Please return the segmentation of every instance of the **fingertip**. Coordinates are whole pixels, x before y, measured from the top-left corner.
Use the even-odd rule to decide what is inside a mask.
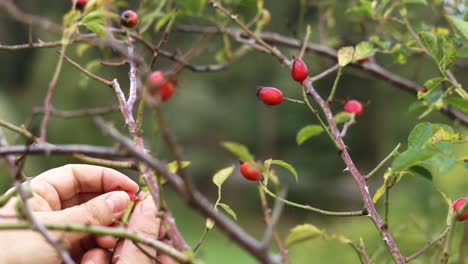
[[[110,249],[115,248],[115,247],[117,243],[117,239],[114,237],[109,235],[107,236],[100,236],[96,237],[96,242],[99,247],[106,249]]]
[[[86,252],[83,256],[82,261],[81,259],[81,264],[99,264],[110,263],[111,259],[111,254],[108,250],[100,248],[95,248]]]

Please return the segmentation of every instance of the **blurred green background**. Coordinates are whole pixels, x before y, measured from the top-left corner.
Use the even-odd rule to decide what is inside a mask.
[[[287,97],[300,98],[300,86],[290,78],[289,71],[272,57],[259,52],[252,52],[229,66],[224,72],[196,73],[185,70],[180,74],[176,95],[163,105],[172,129],[183,148],[184,158],[192,163],[187,169],[197,185],[213,202],[216,198],[216,187],[211,181],[211,176],[218,170],[238,161],[219,145],[222,140],[235,141],[247,145],[258,160],[271,158],[285,160],[296,168],[300,176],[299,183],[295,184],[286,171],[279,171],[281,179],[289,184],[288,199],[329,210],[344,211],[360,210],[363,206],[358,189],[350,174],[342,171],[345,167],[333,146],[325,135],[314,138],[299,147],[295,141],[296,132],[303,126],[317,122],[302,105],[287,102],[277,107],[266,107],[258,101],[255,95],[257,86],[272,86],[280,88]],[[368,103],[364,112],[347,134],[345,141],[356,164],[363,174],[368,172],[399,143],[405,143],[410,130],[419,122],[418,113],[408,112],[408,108],[416,99],[414,95],[356,69],[345,69],[336,96],[339,100],[332,107],[339,112],[345,99],[354,98]],[[432,183],[422,178],[407,176],[390,193],[390,227],[403,253],[409,255],[444,229],[447,207],[437,189],[454,199],[468,195],[468,170],[458,167],[443,175],[435,174]],[[56,48],[46,49],[33,49],[10,52],[0,50],[0,119],[21,125],[31,116],[32,109],[42,104],[58,58]],[[335,21],[330,21],[325,33],[333,48],[355,44],[366,37],[363,26],[367,21],[358,21],[347,16],[344,10],[357,1],[290,1],[273,0],[265,2],[265,7],[271,12],[272,21],[265,29],[294,37],[303,37],[304,24],[312,24],[311,41],[318,42],[317,28],[321,12],[328,10],[333,13]],[[379,263],[390,262],[389,255],[374,226],[367,217],[349,218],[326,217],[287,206],[278,226],[281,237],[285,238],[289,229],[299,224],[310,223],[334,233],[342,234],[356,242],[362,237],[371,256]],[[53,106],[58,109],[69,110],[114,105],[117,101],[111,91],[99,83],[89,80],[83,84],[84,75],[65,63],[53,99]],[[237,212],[238,223],[257,238],[262,238],[264,225],[256,184],[245,181],[237,171],[223,186],[223,202],[228,204]],[[65,119],[52,118],[49,127],[48,139],[51,143],[113,145],[112,140],[103,135],[95,126],[91,118]],[[292,263],[359,263],[357,256],[348,246],[332,241],[318,239],[288,248]],[[221,233],[215,230],[209,234],[200,254],[209,263],[256,263],[253,259]],[[376,61],[393,72],[419,83],[439,75],[435,63],[422,56],[411,56],[405,65],[395,63],[390,56],[377,54]],[[168,199],[180,229],[191,246],[201,237],[205,219],[196,214],[168,190]],[[17,1],[23,10],[46,17],[58,23],[70,7],[69,1],[55,1],[45,4],[40,1]],[[25,44],[28,39],[28,27],[17,23],[0,10],[0,44]],[[25,173],[31,177],[51,168],[78,161],[70,158],[54,156],[40,157],[36,156],[27,158]],[[193,34],[173,32],[164,48],[173,51],[178,49],[187,50],[200,37]],[[445,25],[444,19],[428,7],[413,6],[414,19],[430,25]],[[312,75],[334,65],[331,60],[309,53],[304,58]],[[109,79],[118,78],[123,88],[128,87],[128,68],[101,68],[96,72]],[[68,49],[69,55],[84,65],[103,56],[99,49],[90,49],[80,59],[76,54],[76,45]],[[220,37],[214,37],[207,53],[193,62],[198,64],[213,63],[216,49],[222,45]],[[466,137],[467,130],[439,113],[433,113],[423,121],[451,124]],[[466,87],[468,79],[467,61],[460,61],[453,71],[458,80]],[[333,84],[335,73],[314,84],[324,97]],[[151,148],[152,114],[147,110],[144,125],[144,134],[147,146]],[[1,191],[7,190],[11,184],[3,159],[0,165]],[[60,38],[42,31],[33,30],[33,38],[48,41]],[[382,171],[369,182],[371,194],[382,184]],[[457,226],[453,248],[457,249],[464,230],[463,223]],[[172,63],[164,58],[158,58],[155,69],[168,69]],[[105,116],[117,123],[117,127],[125,131],[120,115],[117,113]],[[429,263],[432,250],[413,263]],[[456,145],[459,153],[467,153],[467,144]],[[281,49],[288,56],[298,55],[298,50]],[[32,128],[36,132],[42,118],[35,118]],[[11,132],[5,131],[10,142],[16,138]],[[162,145],[161,158],[169,159]],[[307,5],[305,12],[301,13],[301,2]],[[237,11],[249,13],[247,6]],[[192,23],[192,19],[184,19],[181,23]],[[136,176],[134,172],[126,171],[128,175]],[[383,213],[380,203],[377,208]]]

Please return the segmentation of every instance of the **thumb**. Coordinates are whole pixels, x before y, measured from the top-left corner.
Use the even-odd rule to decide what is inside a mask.
[[[102,225],[107,226],[112,224],[114,220],[121,218],[123,215],[130,202],[128,194],[123,191],[114,191],[96,197],[82,204],[58,211],[46,212],[36,212],[37,217],[46,223],[68,223],[73,224],[96,225]]]

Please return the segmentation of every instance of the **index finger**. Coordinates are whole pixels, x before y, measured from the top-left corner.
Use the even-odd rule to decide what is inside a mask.
[[[135,193],[138,189],[138,185],[125,175],[113,169],[91,165],[74,164],[72,165],[67,165],[47,171],[34,178],[31,182],[31,186],[34,192],[39,194],[43,198],[52,206],[57,202],[70,200],[75,196],[81,193],[104,193],[119,190]],[[53,191],[55,189],[55,195]]]

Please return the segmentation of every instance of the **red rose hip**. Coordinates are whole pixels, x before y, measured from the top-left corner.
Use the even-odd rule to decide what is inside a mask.
[[[283,94],[279,89],[272,87],[260,87],[257,92],[257,96],[264,104],[269,105],[276,105],[281,104],[281,103],[283,99]]]
[[[357,100],[355,100],[354,99],[346,102],[344,106],[344,110],[349,113],[353,113],[357,116],[360,116],[363,112],[363,107],[362,103]]]
[[[72,0],[72,2],[75,6],[75,8],[79,10],[83,10],[88,1],[89,0]]]
[[[468,198],[464,197],[456,200],[452,205],[454,211],[458,212],[464,205],[468,199]],[[459,221],[463,221],[467,219],[468,219],[468,211],[467,211],[462,215],[458,216],[457,219]]]
[[[147,88],[149,92],[149,93],[153,95],[157,93],[162,101],[166,101],[173,95],[175,91],[176,81],[174,80],[168,80],[165,75],[162,71],[154,71],[148,78],[148,84]]]
[[[291,71],[291,75],[294,80],[298,82],[302,82],[307,78],[308,74],[308,69],[304,61],[299,58],[296,58],[293,63]]]
[[[125,27],[130,28],[134,27],[138,22],[138,15],[132,10],[127,10],[123,12],[120,17],[120,21],[121,25]]]
[[[240,171],[244,178],[251,181],[256,181],[261,180],[262,176],[262,172],[257,166],[256,162],[241,162],[240,169]]]

